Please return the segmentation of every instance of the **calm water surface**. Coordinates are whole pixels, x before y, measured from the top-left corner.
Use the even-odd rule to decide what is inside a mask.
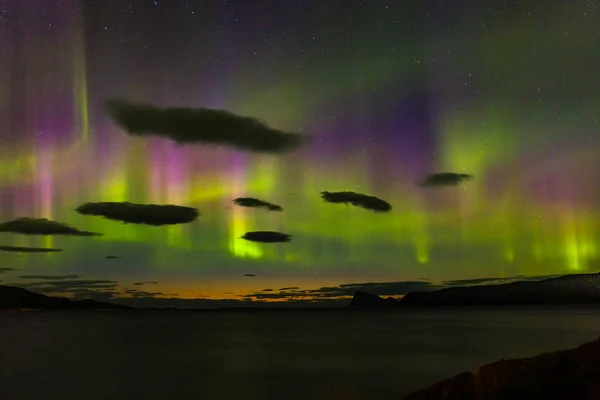
[[[10,312],[0,313],[0,400],[56,399],[111,399],[232,399],[236,400],[271,399],[398,399],[401,395],[482,364],[506,358],[531,356],[544,351],[573,347],[600,337],[600,307],[575,308],[472,309],[459,311],[343,312],[259,312],[164,313],[158,312],[130,313],[22,313]]]

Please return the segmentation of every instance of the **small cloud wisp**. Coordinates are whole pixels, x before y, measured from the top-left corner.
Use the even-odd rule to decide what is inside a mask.
[[[265,243],[276,243],[291,242],[291,235],[273,231],[255,231],[245,233],[241,238],[249,241]]]
[[[336,192],[331,192],[325,191],[321,193],[321,197],[325,202],[337,204],[350,204],[354,206],[359,207],[376,212],[388,212],[392,210],[391,204],[379,198],[363,194],[350,191]]]
[[[444,173],[436,173],[427,175],[420,183],[419,181],[419,186],[424,187],[455,186],[465,181],[473,179],[473,175],[461,173],[456,173],[446,172]]]
[[[284,210],[281,206],[265,201],[256,198],[248,197],[241,197],[233,200],[234,203],[239,206],[253,208],[263,208],[272,211],[282,212]]]
[[[0,251],[12,252],[27,253],[44,253],[61,252],[62,250],[63,249],[51,248],[43,248],[31,247],[9,246],[0,246]]]

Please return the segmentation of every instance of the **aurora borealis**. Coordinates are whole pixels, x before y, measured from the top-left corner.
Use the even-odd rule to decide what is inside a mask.
[[[0,215],[2,222],[21,217],[48,218],[104,235],[96,238],[32,237],[1,233],[1,246],[58,247],[62,252],[39,254],[2,253],[2,266],[27,275],[74,275],[97,280],[116,280],[121,293],[136,282],[156,281],[151,290],[173,297],[234,298],[267,288],[297,287],[310,289],[347,283],[428,280],[434,281],[597,271],[600,254],[600,51],[600,8],[597,2],[578,0],[543,5],[534,0],[493,2],[423,2],[417,7],[398,1],[264,1],[256,2],[171,0],[23,1],[0,0]],[[264,155],[201,145],[180,146],[159,137],[129,137],[103,112],[102,103],[112,96],[163,106],[221,108],[237,114],[255,117],[280,130],[312,134],[312,142],[290,154]],[[138,226],[79,215],[75,210],[81,203],[118,201],[181,205],[197,208],[202,215],[192,224],[165,227]],[[394,209],[386,214],[322,202],[319,192],[354,191],[384,198]],[[473,175],[474,179],[452,187],[422,188],[417,183],[430,173],[448,171]],[[240,238],[248,231],[280,231],[293,235],[293,242],[281,244],[251,243]],[[286,210],[278,213],[236,206],[231,200],[241,197],[266,198]],[[1,275],[2,283],[19,283],[14,273]]]

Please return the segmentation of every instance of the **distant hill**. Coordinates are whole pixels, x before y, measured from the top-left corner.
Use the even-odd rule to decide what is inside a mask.
[[[11,286],[0,286],[0,310],[15,309],[37,309],[60,310],[76,309],[89,310],[102,310],[131,309],[131,307],[95,301],[90,299],[78,301],[70,300],[65,298],[51,297],[31,292],[25,289]]]
[[[600,273],[561,276],[537,281],[519,281],[505,284],[462,287],[454,287],[428,292],[416,292],[410,293],[403,297],[401,302],[401,306],[426,306],[431,305],[435,306],[448,305],[456,306],[475,305],[547,305],[570,304],[600,304]]]
[[[549,305],[600,304],[600,273],[580,274],[550,278],[538,281],[521,281],[504,284],[445,288],[440,290],[409,293],[399,300],[397,305],[402,307],[409,306],[494,306],[517,305]],[[386,300],[376,295],[358,291],[350,304],[349,308],[381,308]]]

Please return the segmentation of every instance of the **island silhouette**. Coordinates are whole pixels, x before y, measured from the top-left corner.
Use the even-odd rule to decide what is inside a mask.
[[[537,281],[519,281],[501,284],[472,286],[451,287],[430,291],[420,291],[409,293],[399,299],[390,298],[384,299],[377,295],[360,291],[355,293],[349,307],[355,309],[386,309],[400,307],[424,307],[481,306],[556,305],[600,304],[600,272],[590,274],[577,274],[548,278]]]

